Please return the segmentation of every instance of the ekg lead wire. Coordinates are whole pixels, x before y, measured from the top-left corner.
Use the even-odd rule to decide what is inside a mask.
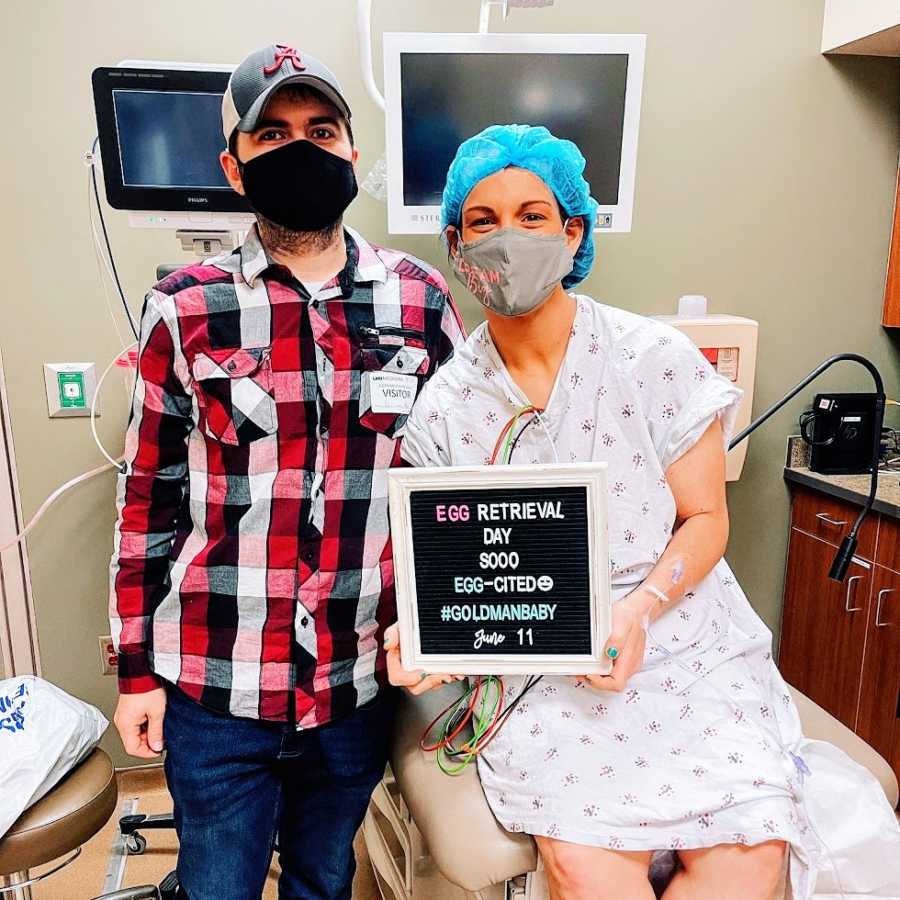
[[[52,504],[70,489],[113,468],[120,473],[124,473],[124,457],[114,458],[104,448],[97,433],[95,424],[96,406],[103,384],[109,372],[128,350],[136,346],[137,341],[114,358],[104,371],[97,383],[92,401],[90,421],[92,433],[97,446],[107,462],[101,466],[88,471],[69,480],[52,492],[41,505],[24,528],[9,541],[0,546],[0,554],[21,542],[29,534]]]
[[[139,337],[138,330],[125,296],[118,273],[107,230],[97,187],[95,153],[99,138],[95,136],[88,158],[95,202],[114,282],[125,311],[128,322],[135,339]]]

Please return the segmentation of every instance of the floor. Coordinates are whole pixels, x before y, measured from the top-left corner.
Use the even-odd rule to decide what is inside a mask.
[[[81,856],[72,864],[33,889],[34,900],[90,900],[100,894],[104,884],[112,846],[117,834],[118,811],[102,830],[84,846]],[[127,857],[122,887],[159,883],[176,865],[177,842],[173,831],[147,831],[148,845],[143,855]],[[149,814],[170,812],[172,807],[161,767],[151,767],[119,773],[119,805],[131,798],[138,798],[138,812]],[[358,868],[353,887],[352,900],[381,900],[362,839],[358,835],[356,845]],[[263,896],[264,900],[277,900],[277,865],[274,861]]]

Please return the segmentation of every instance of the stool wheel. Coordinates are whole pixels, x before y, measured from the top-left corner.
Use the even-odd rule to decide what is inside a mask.
[[[139,855],[143,854],[147,846],[147,839],[138,832],[134,832],[126,837],[125,844],[126,849],[129,855]]]

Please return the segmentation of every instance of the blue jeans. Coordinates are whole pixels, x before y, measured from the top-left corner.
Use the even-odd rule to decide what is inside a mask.
[[[350,900],[355,864],[352,842],[366,811],[371,794],[384,772],[395,705],[393,690],[382,690],[377,698],[345,718],[318,728],[298,732],[288,725],[225,716],[206,710],[173,686],[167,686],[168,703],[164,723],[166,777],[174,803],[175,822],[180,845],[177,872],[182,894],[190,900],[259,900],[267,876],[277,833],[280,866],[279,897],[283,900]]]

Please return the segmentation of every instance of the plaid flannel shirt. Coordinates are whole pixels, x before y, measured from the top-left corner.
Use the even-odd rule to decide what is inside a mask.
[[[287,269],[269,259],[254,228],[236,252],[177,271],[156,285],[145,298],[135,392],[125,443],[125,470],[118,480],[115,544],[111,567],[110,617],[119,659],[120,691],[143,692],[168,681],[210,709],[243,717],[292,722],[299,728],[319,726],[371,700],[386,679],[382,632],[395,618],[393,565],[388,523],[386,469],[399,463],[398,438],[407,416],[371,411],[368,373],[389,372],[415,376],[417,392],[463,337],[461,323],[441,273],[405,253],[374,247],[346,228],[347,265],[312,297]]]

